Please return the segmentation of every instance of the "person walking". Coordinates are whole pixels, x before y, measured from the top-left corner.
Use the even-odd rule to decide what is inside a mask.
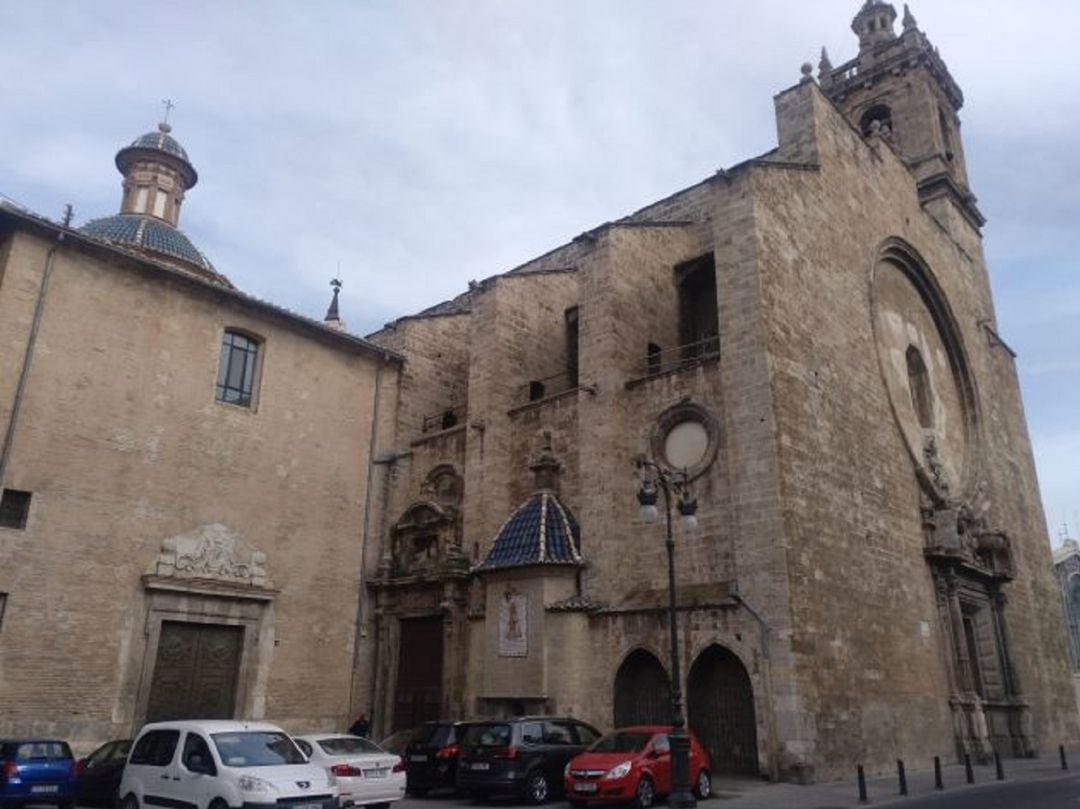
[[[353,735],[366,738],[370,731],[370,727],[365,715],[362,711],[350,727],[348,732]]]

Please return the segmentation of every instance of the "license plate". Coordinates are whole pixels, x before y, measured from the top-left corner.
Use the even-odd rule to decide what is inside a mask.
[[[471,769],[476,770],[490,770],[490,764],[486,762],[476,762],[471,765]]]
[[[381,768],[377,769],[371,769],[363,770],[364,776],[368,778],[385,778],[388,772],[388,768]]]
[[[322,803],[297,803],[291,805],[290,809],[322,809]]]
[[[409,759],[410,761],[419,762],[427,762],[427,756],[422,754],[412,754]]]
[[[31,793],[36,794],[43,794],[56,793],[60,790],[58,785],[35,785],[31,787]]]
[[[597,784],[593,783],[584,783],[578,782],[573,785],[573,791],[580,793],[593,793],[597,792],[598,788]]]

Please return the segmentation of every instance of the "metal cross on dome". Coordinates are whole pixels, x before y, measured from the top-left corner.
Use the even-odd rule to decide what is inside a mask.
[[[163,123],[168,123],[168,119],[172,109],[176,106],[170,99],[163,99],[161,103],[165,106],[165,113]]]

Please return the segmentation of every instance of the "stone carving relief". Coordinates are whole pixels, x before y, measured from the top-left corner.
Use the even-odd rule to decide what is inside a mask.
[[[931,562],[947,562],[950,567],[957,563],[984,574],[1005,580],[1013,578],[1014,573],[1010,542],[1006,533],[988,522],[990,503],[985,493],[985,482],[980,482],[975,488],[975,495],[966,501],[939,499],[924,495],[922,508],[924,528],[927,536],[927,556]]]
[[[380,575],[391,578],[412,577],[435,577],[468,569],[468,565],[460,546],[460,515],[456,508],[429,501],[422,501],[410,506],[391,530],[390,558],[385,561]]]
[[[155,575],[166,577],[211,579],[244,584],[256,587],[271,587],[266,566],[267,558],[264,553],[250,549],[240,533],[216,523],[202,526],[192,531],[163,540],[154,568]]]

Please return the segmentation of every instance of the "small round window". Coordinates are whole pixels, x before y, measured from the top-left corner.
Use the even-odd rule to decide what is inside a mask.
[[[684,472],[691,478],[699,476],[714,460],[717,452],[719,432],[712,414],[705,408],[699,405],[685,402],[668,409],[659,416],[653,430],[652,439],[652,454],[657,461],[671,470]]]

